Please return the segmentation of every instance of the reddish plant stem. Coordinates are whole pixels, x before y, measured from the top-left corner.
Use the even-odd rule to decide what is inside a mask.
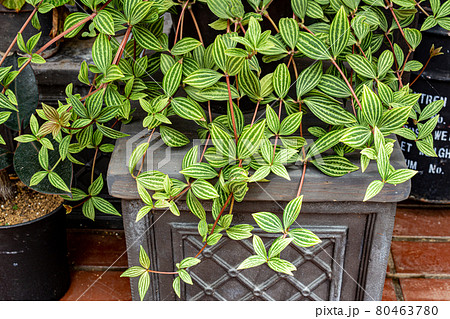
[[[416,77],[410,84],[410,87],[418,80],[426,68],[430,61],[432,57],[431,54],[426,63],[419,74]]]
[[[398,27],[400,32],[405,40],[410,50],[412,49],[410,45],[407,41],[402,27],[401,26],[397,17],[395,14],[395,13],[392,6],[392,2],[391,1],[389,6],[388,6],[391,13]]]
[[[238,138],[237,134],[235,118],[231,92],[231,86],[228,74],[225,74],[227,85],[229,98],[230,108],[232,120],[234,135],[236,144],[237,144]]]
[[[304,183],[305,176],[307,165],[307,161],[305,160],[304,159],[303,168],[302,174],[299,186],[296,197],[300,196]]]
[[[182,11],[181,11],[177,26],[176,33],[175,32],[174,46],[177,42],[178,34],[179,34],[180,28],[182,22],[182,18],[184,15],[184,13],[188,5],[189,1],[186,1],[183,7],[182,6]]]
[[[220,212],[215,221],[209,234],[209,235],[213,234],[214,231],[220,218],[227,206],[229,202],[233,195],[231,192],[227,199]],[[205,243],[203,247],[200,250],[195,256],[196,259],[203,251],[207,246],[207,243]]]
[[[94,174],[96,161],[98,153],[99,148],[97,145],[94,156],[93,161],[91,172],[91,185],[94,181]]]
[[[407,55],[404,61],[404,63],[402,67],[401,72],[399,76],[402,77],[404,72],[404,70],[406,66],[406,64],[412,52],[411,50],[410,50]]]
[[[252,127],[255,121],[258,110],[260,104],[260,100],[258,100],[257,103],[252,119],[250,126]]]
[[[246,32],[241,22],[242,21],[239,21],[239,25],[242,30],[245,36]]]
[[[112,0],[108,0],[101,8],[87,17],[77,23],[63,32],[58,35],[48,42],[37,51],[36,50],[36,54],[40,54],[41,53],[50,46],[57,41],[69,33],[93,18],[97,15],[99,11],[103,10]],[[30,63],[31,63],[31,56],[23,65],[18,71],[17,75],[21,73],[26,66]],[[4,87],[2,93],[6,92],[7,87],[8,86]]]
[[[188,9],[190,13],[194,23],[194,25],[196,29],[197,33],[199,37],[199,39],[203,46],[204,46],[204,43],[201,32],[196,19],[193,11],[191,6],[189,6]]]
[[[147,152],[145,152],[141,161],[141,164],[138,172],[136,176],[138,176],[141,172],[142,171],[146,156]],[[153,128],[153,129],[147,141],[147,143],[150,143],[152,137],[156,129],[157,128]]]
[[[345,75],[341,69],[335,61],[335,60],[332,59],[330,60],[333,64],[338,70],[344,80],[349,88],[352,94],[361,110],[362,110],[362,107],[360,102],[356,95],[356,94],[353,89],[352,85],[348,82],[348,80]]]
[[[127,42],[131,33],[132,27],[133,26],[129,25],[118,49],[112,63],[114,65],[118,64],[125,48]]]
[[[41,0],[34,8],[25,22],[21,28],[21,29],[17,32],[21,34],[30,22],[37,11],[39,6],[42,2],[44,0]],[[13,48],[17,41],[17,34],[8,48],[5,52],[0,62],[0,66],[1,66],[6,58]]]
[[[178,274],[178,272],[169,272],[159,271],[147,269],[147,272],[152,273],[159,274],[174,275]]]
[[[277,33],[279,33],[280,32],[277,26],[273,20],[271,18],[267,12],[265,12],[264,15],[269,21],[272,25]]]

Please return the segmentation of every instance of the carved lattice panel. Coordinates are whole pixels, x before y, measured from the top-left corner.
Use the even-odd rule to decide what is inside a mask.
[[[236,269],[244,258],[253,254],[251,238],[243,241],[235,241],[225,237],[217,245],[207,247],[199,257],[203,261],[190,271],[194,284],[182,286],[183,300],[339,300],[343,272],[347,226],[320,227],[306,226],[321,238],[322,243],[310,248],[301,248],[292,244],[283,251],[282,258],[291,261],[297,268],[293,276],[276,273],[266,265],[250,269],[237,271]],[[197,225],[172,223],[172,242],[174,254],[174,260],[181,260],[189,256],[194,256],[203,245],[197,231]],[[277,234],[268,234],[256,228],[253,232],[263,239],[268,250]]]

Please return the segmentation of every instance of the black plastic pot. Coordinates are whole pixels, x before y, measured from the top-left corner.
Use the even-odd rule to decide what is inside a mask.
[[[70,277],[67,256],[66,219],[64,210],[61,206],[51,213],[29,222],[10,226],[0,226],[0,300],[59,300],[68,290],[70,283]]]

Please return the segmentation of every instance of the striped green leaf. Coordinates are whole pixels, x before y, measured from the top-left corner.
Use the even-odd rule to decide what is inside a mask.
[[[348,124],[355,123],[356,119],[353,114],[347,111],[341,106],[337,103],[326,98],[319,96],[313,96],[303,99],[304,102],[312,113],[321,120],[327,124],[336,125]]]
[[[304,20],[308,5],[308,1],[306,0],[291,0],[291,3],[292,9],[296,16],[300,18],[302,21]]]
[[[422,35],[420,31],[416,29],[410,28],[405,28],[403,29],[404,35],[406,40],[413,49],[414,50],[418,47],[422,39]]]
[[[137,176],[137,181],[143,186],[147,189],[149,189],[155,191],[160,191],[164,190],[164,186],[165,174],[157,171],[148,171],[143,173],[142,173]]]
[[[225,52],[227,48],[225,44],[220,35],[218,35],[212,45],[212,49],[211,53],[214,61],[219,68],[223,71],[227,70],[226,69],[226,61],[227,57],[225,53]]]
[[[267,260],[266,258],[259,255],[252,255],[247,258],[239,265],[237,269],[239,270],[242,269],[246,269],[256,267],[261,265],[267,262]]]
[[[283,212],[283,220],[284,230],[288,230],[291,225],[295,222],[300,212],[302,204],[303,195],[295,198],[288,203],[285,208]]]
[[[317,86],[321,80],[323,74],[322,63],[321,61],[313,64],[302,71],[299,75],[296,84],[296,89],[297,97],[299,98],[306,94]]]
[[[226,73],[230,76],[234,76],[238,74],[246,63],[247,63],[247,59],[243,57],[228,56],[226,60]]]
[[[181,117],[189,120],[206,121],[204,111],[198,103],[191,99],[183,97],[177,97],[171,100],[171,104],[173,109],[175,113]]]
[[[277,256],[278,255],[292,242],[292,239],[290,238],[286,238],[280,237],[276,239],[275,239],[269,249],[268,254],[268,258],[270,259]]]
[[[175,94],[178,89],[179,88],[182,77],[182,67],[183,67],[182,63],[178,62],[178,63],[173,64],[164,76],[162,84],[163,89],[167,96],[171,96]]]
[[[185,37],[180,40],[173,46],[171,50],[171,54],[175,56],[182,55],[183,55],[191,51],[200,46],[201,46],[201,42],[200,41],[190,37]]]
[[[350,162],[347,158],[341,156],[335,155],[327,156],[316,160],[312,160],[311,163],[319,169],[320,171],[329,176],[336,177],[342,176],[351,172],[355,171],[359,169],[359,167]]]
[[[299,35],[299,27],[297,21],[292,18],[281,18],[279,21],[279,28],[281,36],[283,40],[291,50],[294,50],[298,41]]]
[[[173,280],[172,287],[173,289],[176,294],[180,299],[181,297],[181,281],[179,276],[178,276]]]
[[[114,29],[114,23],[113,19],[111,15],[108,11],[104,10],[100,10],[94,18],[93,21],[95,25],[96,28],[102,33],[110,35],[114,35],[115,34]]]
[[[226,230],[228,237],[234,240],[240,240],[248,238],[252,236],[251,231],[253,230],[253,226],[246,224],[242,224],[240,225],[236,225]]]
[[[56,173],[52,171],[51,171],[49,172],[48,173],[48,177],[50,184],[51,184],[55,187],[66,192],[70,193],[70,189],[65,183],[63,179]]]
[[[121,138],[129,136],[128,134],[118,131],[115,130],[107,126],[102,125],[97,123],[97,127],[100,132],[105,136],[110,138],[115,139]]]
[[[369,140],[372,135],[372,134],[371,130],[367,127],[366,126],[356,125],[345,130],[345,132],[339,141],[353,148],[359,148],[364,146]]]
[[[403,63],[405,57],[403,51],[397,43],[394,43],[394,51],[395,59],[397,60],[397,64],[400,66],[404,64]]]
[[[280,127],[280,121],[277,114],[276,113],[269,105],[267,105],[266,110],[266,119],[268,127],[273,133],[278,134]]]
[[[278,176],[290,181],[291,180],[288,172],[287,171],[287,170],[283,164],[276,162],[275,162],[269,167],[271,168],[271,172]]]
[[[378,95],[383,103],[387,105],[390,105],[394,98],[392,89],[387,85],[379,81],[377,82],[378,90]]]
[[[411,106],[404,106],[402,107],[398,107],[385,111],[383,115],[380,120],[379,127],[380,131],[385,135],[389,134],[393,132],[398,129],[402,128],[404,124],[406,124],[408,120],[410,112],[411,112],[412,108]]]
[[[133,151],[130,157],[128,165],[129,170],[130,174],[133,174],[135,168],[138,162],[143,156],[146,152],[149,146],[149,143],[142,143],[136,147]]]
[[[211,139],[218,152],[224,156],[229,159],[236,159],[236,145],[234,140],[231,135],[218,125],[213,122],[210,127]]]
[[[271,171],[270,166],[266,165],[259,167],[251,177],[250,176],[249,182],[256,182],[260,181],[264,179],[269,175]]]
[[[331,24],[329,32],[329,41],[331,46],[331,50],[335,58],[343,51],[347,44],[350,36],[350,25],[347,16],[346,10],[344,6],[341,7],[334,18]]]
[[[29,184],[31,186],[33,186],[39,184],[48,174],[48,172],[46,171],[39,171],[35,173],[34,173],[31,178]]]
[[[229,96],[227,84],[222,82],[217,82],[217,83],[210,87],[202,89],[198,94],[207,101],[207,100],[222,101],[227,101],[229,100]],[[239,93],[234,85],[231,85],[230,88],[232,99],[236,99],[240,96]],[[187,91],[187,88],[184,89]]]
[[[262,240],[259,236],[255,235],[253,235],[252,245],[254,250],[257,255],[265,258],[266,260],[267,256],[267,252],[264,244]]]
[[[295,228],[291,230],[290,230],[288,234],[293,240],[292,242],[296,245],[302,247],[310,247],[319,244],[321,241],[318,236],[309,230],[301,228]]]
[[[82,12],[74,12],[69,15],[64,21],[64,31],[66,31],[71,28],[73,27],[80,22],[90,16],[89,15],[89,14]],[[84,23],[83,23],[68,33],[63,37],[67,38],[71,38],[78,34],[79,31],[84,27]]]
[[[386,183],[392,184],[395,185],[403,183],[407,181],[417,174],[418,172],[414,170],[408,169],[400,169],[396,170],[390,174],[389,175],[386,181]]]
[[[104,185],[103,178],[102,174],[100,174],[98,178],[88,187],[88,194],[92,196],[97,196],[101,191],[102,190]]]
[[[184,259],[176,266],[180,269],[184,269],[195,266],[196,265],[200,263],[201,261],[200,259],[192,257],[188,257]]]
[[[234,130],[234,126],[236,127],[236,131],[239,136],[242,132],[244,127],[245,121],[244,116],[242,112],[235,103],[233,103],[234,125],[233,124],[233,117],[231,113],[230,103],[227,103],[227,120],[228,128],[231,130],[229,131]]]
[[[335,146],[339,141],[344,133],[344,131],[342,130],[335,130],[329,132],[316,140],[311,146],[308,151],[306,157],[306,159],[311,158]]]
[[[402,128],[395,130],[393,133],[402,137],[406,139],[412,140],[416,140],[417,137],[415,133],[411,130],[407,128],[402,127]]]
[[[285,118],[284,118],[282,122],[281,122],[279,134],[282,135],[287,136],[292,134],[299,129],[300,124],[301,124],[303,112],[297,112],[291,114]]]
[[[138,283],[138,290],[141,301],[143,301],[144,298],[149,288],[150,284],[150,277],[149,272],[144,272],[140,277]]]
[[[95,209],[94,207],[92,198],[91,198],[83,204],[82,208],[82,212],[84,216],[92,220],[96,219],[95,218]]]
[[[261,27],[259,23],[254,17],[250,17],[246,33],[245,34],[245,39],[249,41],[251,45],[250,47],[255,50],[258,46],[258,43],[260,39],[261,35]]]
[[[310,34],[306,32],[300,32],[299,41],[297,47],[303,54],[312,59],[317,60],[328,60],[333,59],[325,44],[317,37]]]
[[[190,85],[197,88],[204,88],[209,87],[213,85],[223,77],[224,76],[216,71],[209,69],[198,69],[192,73],[183,80],[183,83]]]
[[[378,60],[377,68],[378,72],[378,78],[383,78],[386,74],[391,68],[394,62],[394,57],[393,53],[389,50],[384,50],[381,54]]]
[[[282,233],[283,231],[283,227],[281,222],[279,218],[274,214],[270,212],[259,212],[252,214],[252,215],[255,221],[261,229],[267,232],[272,233]]]
[[[108,68],[111,64],[112,60],[112,50],[110,42],[106,34],[100,33],[97,37],[92,47],[92,55],[93,61],[97,68],[104,73],[106,73]]]
[[[239,159],[244,159],[249,157],[255,153],[258,150],[264,135],[266,120],[262,120],[246,130],[244,130],[239,139],[237,145],[237,153]]]
[[[338,98],[346,98],[350,96],[351,92],[350,90],[342,78],[329,74],[323,74],[317,86],[320,90],[330,96]]]
[[[191,190],[189,190],[186,195],[186,203],[190,211],[197,217],[202,220],[206,218],[206,214],[205,210],[200,202],[194,195]]]
[[[383,115],[383,107],[379,98],[371,89],[364,85],[363,88],[361,103],[362,109],[362,113],[365,120],[368,124],[372,126],[376,126]]]
[[[149,269],[150,265],[150,260],[147,254],[141,244],[139,254],[139,262],[142,267],[146,269]]]
[[[280,99],[283,99],[288,93],[291,84],[291,80],[288,68],[287,68],[286,64],[282,63],[278,65],[273,74],[272,82],[275,93]]]
[[[218,174],[215,169],[208,164],[206,163],[200,162],[202,163],[195,163],[184,169],[180,171],[180,173],[186,176],[198,179],[210,179],[214,178],[218,176]]]
[[[194,195],[198,198],[203,200],[207,200],[219,197],[219,195],[217,191],[214,187],[213,185],[206,181],[201,179],[198,179],[191,184],[191,189]]]
[[[160,127],[160,131],[161,137],[165,144],[169,146],[170,147],[181,147],[189,143],[190,142],[188,138],[182,133],[172,128],[167,126],[161,125]]]
[[[433,157],[437,157],[437,155],[433,147],[433,137],[431,134],[421,140],[417,140],[416,143],[416,145],[419,151],[423,153],[427,156]]]
[[[155,35],[154,35],[148,30],[142,27],[138,26],[134,26],[133,29],[133,34],[134,38],[139,45],[144,48],[150,50],[159,51],[163,50],[163,47],[160,42]]]
[[[365,58],[362,56],[355,54],[350,54],[346,56],[346,59],[350,66],[355,72],[364,77],[374,79],[378,76],[377,75],[373,66],[370,61],[369,61]]]
[[[183,158],[182,165],[182,169],[184,169],[197,162],[198,160],[198,154],[199,146],[197,145],[195,145],[187,152]]]
[[[382,189],[384,185],[384,183],[383,182],[379,180],[374,180],[376,181],[371,182],[368,187],[365,194],[363,201],[366,201],[372,198],[378,194]]]
[[[424,108],[420,114],[418,121],[422,121],[426,120],[440,112],[444,105],[444,100],[437,100],[429,104]]]
[[[352,19],[351,24],[352,27],[354,31],[356,37],[361,41],[365,38],[370,31],[370,25],[364,20],[368,19],[365,16],[361,15],[357,15]]]
[[[143,268],[139,266],[133,266],[129,268],[120,275],[120,277],[130,277],[135,278],[133,277],[138,277],[147,271]]]
[[[261,85],[259,80],[255,73],[251,70],[248,62],[245,62],[240,70],[238,78],[239,88],[242,92],[251,98],[256,100],[260,99],[261,95]]]
[[[144,186],[142,186],[139,182],[135,183],[137,184],[138,193],[143,202],[147,205],[150,206],[150,209],[153,208],[153,203],[151,195],[148,192]],[[141,219],[143,217],[142,215]]]
[[[268,261],[268,265],[273,271],[284,273],[293,276],[292,271],[298,270],[297,269],[293,264],[288,261],[279,258],[273,257]]]
[[[112,204],[106,200],[100,197],[99,197],[95,196],[97,197],[92,197],[91,199],[95,208],[104,213],[118,216],[122,216],[120,214]]]
[[[419,140],[431,135],[437,124],[439,119],[439,116],[436,116],[430,119],[421,126],[419,127],[419,131],[418,138]]]
[[[224,19],[230,19],[234,17],[229,13],[231,14],[229,6],[230,2],[221,0],[208,0],[207,3],[209,9],[218,17]]]

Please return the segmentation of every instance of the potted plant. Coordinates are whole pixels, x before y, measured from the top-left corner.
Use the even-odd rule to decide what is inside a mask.
[[[139,251],[139,266],[130,267],[122,276],[136,278],[141,300],[150,288],[150,276],[161,275],[172,278],[174,291],[180,296],[182,281],[191,285],[190,269],[202,267],[202,258],[227,238],[239,242],[251,239],[253,255],[243,254],[238,268],[243,269],[264,265],[275,271],[290,276],[296,268],[284,255],[290,247],[298,246],[302,249],[320,244],[321,240],[313,231],[295,225],[302,204],[307,167],[313,173],[313,167],[330,176],[339,177],[360,169],[348,158],[357,154],[360,158],[362,171],[371,170],[370,161],[375,161],[379,177],[370,183],[361,200],[370,201],[383,189],[407,182],[416,172],[397,166],[402,159],[395,156],[395,140],[390,134],[400,134],[432,148],[428,136],[433,129],[434,117],[443,105],[436,103],[421,111],[415,108],[418,98],[401,79],[411,65],[410,56],[420,42],[420,31],[409,27],[419,4],[401,3],[398,9],[390,2],[375,1],[366,6],[356,2],[338,2],[292,0],[292,13],[274,22],[269,13],[274,1],[249,1],[251,9],[246,12],[240,0],[207,0],[207,6],[218,18],[214,27],[223,31],[210,45],[191,37],[182,37],[183,15],[196,1],[183,1],[177,4],[168,0],[145,1],[138,0],[108,1],[85,0],[85,4],[93,13],[74,12],[65,19],[64,31],[51,41],[75,36],[87,23],[95,40],[92,47],[92,63],[82,62],[78,79],[91,87],[87,96],[79,96],[70,84],[66,90],[67,99],[54,108],[44,105],[36,113],[44,122],[33,121],[30,134],[21,134],[16,139],[22,147],[34,148],[34,166],[26,177],[14,166],[19,177],[26,185],[37,188],[48,184],[69,195],[64,198],[79,202],[73,206],[65,205],[67,212],[79,205],[87,217],[94,218],[96,210],[117,215],[110,204],[96,196],[104,184],[103,177],[92,174],[91,185],[86,191],[70,187],[70,178],[64,179],[65,170],[59,174],[54,171],[66,164],[78,163],[74,155],[85,147],[111,152],[114,146],[102,143],[103,137],[118,139],[128,135],[116,129],[118,124],[130,122],[135,114],[145,113],[140,123],[147,132],[145,140],[132,151],[128,163],[128,176],[144,204],[135,217],[137,223],[148,219],[152,210],[170,210],[176,217],[186,210],[192,212],[187,218],[195,224],[194,231],[200,239],[199,250],[181,259],[155,263],[172,264],[171,269],[154,269],[154,257],[143,249]],[[299,182],[280,215],[258,210],[241,225],[232,219],[255,183],[279,177],[288,180],[296,170]],[[192,123],[198,124],[198,134],[205,146],[188,148],[180,160],[181,178],[155,170],[145,170],[145,157],[158,137],[170,148],[181,148],[188,144],[193,133]],[[181,5],[181,18],[177,24],[173,43],[164,31],[164,12],[173,12],[174,5]],[[42,61],[39,55],[49,44],[34,52],[22,43],[28,56],[19,60],[20,69],[15,73],[8,69],[4,71],[6,80],[21,73],[29,63]],[[421,112],[425,124],[419,126],[420,136],[403,127],[409,117],[416,117]],[[406,58],[396,44],[392,44],[392,31],[398,28],[409,48]],[[329,240],[345,244],[346,227],[335,227]],[[217,115],[212,112],[215,101],[224,101],[227,105],[225,114]],[[239,108],[245,98],[255,105],[248,117]],[[257,234],[255,226],[273,237],[269,248]],[[273,72],[264,75],[262,64],[276,61],[277,65]],[[449,15],[443,5],[432,19],[438,20]],[[176,126],[180,118],[191,123],[187,130]],[[6,89],[3,101],[15,102],[12,93]],[[270,29],[262,30],[260,20],[270,21]],[[388,24],[382,10],[393,16],[393,24]],[[159,69],[163,77],[159,83],[152,78]],[[383,247],[383,257],[390,239],[388,230]],[[304,58],[309,66],[297,65],[296,58]],[[176,200],[185,198],[186,206],[180,209]],[[315,137],[314,142],[305,140],[307,127],[308,133]],[[302,122],[303,114],[311,118],[310,124]],[[126,31],[120,40],[115,38],[116,32]],[[386,204],[391,216],[396,205]],[[233,269],[229,276],[239,276],[239,269]],[[306,251],[305,256],[315,258],[313,251]],[[306,286],[301,294],[312,296]],[[171,226],[184,228],[175,221],[171,221]],[[379,206],[366,204],[366,211]],[[339,298],[339,283],[333,288]],[[122,191],[133,191],[127,183]],[[389,49],[379,50],[385,41]],[[285,167],[297,163],[297,170]],[[185,234],[193,234],[190,224]],[[110,173],[119,168],[111,165]],[[392,230],[393,220],[386,228]],[[266,189],[276,184],[268,182]],[[265,293],[254,289],[253,294]]]
[[[101,151],[110,152],[113,146],[102,142],[103,136],[100,132],[90,135],[86,133],[84,143],[74,143],[72,139],[83,134],[76,134],[83,130],[73,122],[77,120],[72,114],[72,107],[69,101],[60,101],[56,108],[39,102],[38,88],[31,64],[45,64],[45,50],[64,37],[71,37],[70,32],[78,27],[68,25],[65,31],[40,46],[41,31],[25,40],[22,31],[37,18],[37,13],[65,3],[34,1],[34,8],[12,42],[4,51],[3,57],[0,62],[0,122],[1,126],[0,149],[0,248],[2,256],[0,263],[2,270],[0,278],[0,300],[59,300],[69,288],[70,278],[67,257],[65,218],[66,210],[62,208],[64,199],[76,199],[82,196],[82,192],[71,191],[72,175],[72,163],[83,164],[72,156],[87,147],[96,149],[96,154]],[[92,169],[92,186],[87,190],[95,203],[95,207],[104,212],[119,215],[116,209],[105,200],[97,197],[103,186],[102,176],[94,176],[95,160]],[[115,117],[116,113],[110,109],[99,121],[107,121]],[[80,99],[79,95],[71,96],[70,85],[66,92],[74,99]],[[92,12],[85,21],[94,18],[98,13]],[[88,98],[87,105],[97,103],[92,98]],[[86,216],[94,220],[94,211]]]

